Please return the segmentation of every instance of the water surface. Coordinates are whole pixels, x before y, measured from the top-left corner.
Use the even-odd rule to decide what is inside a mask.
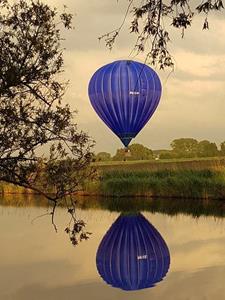
[[[76,247],[72,247],[64,230],[69,220],[65,208],[57,208],[56,222],[58,226],[58,233],[55,233],[49,216],[39,218],[32,222],[37,216],[47,213],[47,208],[43,199],[37,197],[26,202],[22,199],[13,202],[8,199],[1,199],[0,214],[0,234],[1,238],[0,273],[0,299],[33,300],[87,299],[100,300],[122,299],[126,300],[165,299],[169,300],[206,299],[224,299],[225,291],[225,224],[223,216],[224,205],[217,202],[200,205],[196,203],[197,210],[189,211],[184,203],[182,212],[181,202],[172,202],[165,205],[159,199],[157,205],[143,200],[139,201],[142,214],[157,230],[167,244],[170,254],[170,265],[169,270],[165,277],[153,287],[135,291],[126,291],[110,286],[99,276],[96,265],[96,254],[98,247],[107,231],[120,215],[120,210],[126,211],[127,203],[116,207],[112,205],[119,200],[82,200],[82,204],[77,210],[77,217],[85,220],[87,224],[87,229],[92,232],[90,240],[84,241]],[[137,210],[139,203],[135,200],[135,210]],[[130,199],[130,207],[134,207]]]

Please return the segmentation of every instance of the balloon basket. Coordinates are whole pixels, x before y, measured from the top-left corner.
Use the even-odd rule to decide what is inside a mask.
[[[131,157],[131,152],[128,147],[125,147],[124,150],[125,154],[125,158],[130,157]]]

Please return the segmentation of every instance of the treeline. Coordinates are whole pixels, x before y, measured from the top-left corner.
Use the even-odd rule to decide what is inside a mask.
[[[225,156],[225,142],[220,143],[220,149],[218,149],[216,143],[208,141],[208,140],[197,141],[196,139],[190,138],[180,138],[172,141],[170,145],[172,149],[170,150],[162,150],[157,153],[157,151],[155,151],[159,159],[163,159],[184,158],[195,158],[210,157]]]
[[[133,160],[150,160],[154,158],[154,155],[152,150],[140,144],[138,144],[136,143],[129,146],[127,151],[123,148],[117,149],[116,154],[113,156],[110,155],[112,154],[105,152],[101,152],[96,155],[94,159],[96,161],[114,161]]]
[[[117,149],[116,154],[112,157],[110,153],[104,152],[100,152],[94,156],[94,161],[109,161],[140,160],[167,159],[190,158],[216,157],[221,156],[225,156],[225,141],[220,144],[219,150],[216,143],[206,140],[198,141],[192,138],[180,138],[172,141],[170,145],[172,149],[168,150],[152,150],[140,144],[133,144],[129,146],[127,151],[123,148]]]

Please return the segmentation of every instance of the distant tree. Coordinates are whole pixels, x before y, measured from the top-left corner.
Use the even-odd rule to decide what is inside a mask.
[[[100,152],[95,156],[95,160],[98,161],[110,161],[111,159],[111,154],[106,152]]]
[[[173,152],[176,157],[195,157],[197,154],[198,145],[198,141],[192,138],[179,138],[181,139],[176,139],[172,141],[171,145],[172,149]]]
[[[181,36],[184,37],[184,33],[186,29],[191,27],[193,18],[199,14],[203,15],[203,29],[209,29],[209,25],[208,16],[210,12],[220,11],[224,8],[222,0],[204,0],[199,2],[187,0],[171,0],[167,1],[163,0],[140,0],[136,1],[132,0],[128,0],[128,6],[121,24],[116,28],[100,37],[98,39],[104,39],[107,47],[111,50],[127,20],[131,18],[130,28],[130,32],[137,36],[136,42],[134,46],[133,53],[138,54],[141,52],[147,52],[146,62],[154,65],[158,64],[161,70],[167,67],[173,67],[174,64],[172,56],[169,51],[168,46],[170,40],[169,25],[181,31]]]
[[[140,144],[136,144],[133,144],[128,147],[128,153],[122,148],[123,149],[118,149],[115,156],[114,155],[113,160],[119,161],[128,160],[149,160],[153,159],[153,151],[148,148]]]
[[[221,147],[220,154],[223,156],[225,156],[225,141],[221,143],[220,146]]]
[[[207,140],[203,140],[198,143],[197,151],[197,155],[200,157],[213,157],[218,155],[219,153],[219,152],[215,143],[212,143]]]
[[[176,157],[176,155],[172,152],[174,151],[164,151],[166,152],[161,152],[159,155],[159,159],[172,159]]]
[[[148,148],[140,144],[135,143],[135,144],[130,145],[128,148],[131,154],[129,160],[149,160],[153,159],[153,151]]]
[[[112,159],[115,161],[122,161],[126,160],[126,156],[125,156],[126,154],[124,148],[119,148],[121,149],[117,149],[116,153],[113,157]]]

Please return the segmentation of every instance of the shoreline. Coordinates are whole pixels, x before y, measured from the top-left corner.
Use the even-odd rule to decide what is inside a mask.
[[[163,199],[180,200],[178,199],[187,200],[207,200],[214,201],[212,200],[220,201],[224,201],[225,203],[225,197],[217,197],[219,198],[213,197],[194,197],[194,198],[190,196],[186,197],[182,196],[172,196],[168,195],[168,196],[157,195],[153,195],[148,193],[144,194],[127,194],[119,195],[107,194],[107,195],[99,193],[90,193],[83,191],[85,192],[74,193],[74,196],[76,196],[79,198],[117,198],[122,199],[127,198],[138,199],[142,198],[143,199]],[[0,197],[9,196],[42,196],[42,195],[38,193],[26,192],[20,192],[22,193],[16,192],[11,192],[9,193],[5,192],[7,193],[2,193],[1,192]]]
[[[195,159],[191,160],[163,162],[142,161],[116,162],[116,164],[105,163],[95,164],[98,177],[93,181],[86,181],[85,185],[81,188],[84,190],[73,194],[79,197],[111,197],[123,198],[127,197],[138,198],[159,198],[182,199],[218,200],[225,201],[225,158],[220,159],[198,160]],[[0,195],[23,195],[27,196],[38,195],[37,192],[10,184],[0,182]]]

